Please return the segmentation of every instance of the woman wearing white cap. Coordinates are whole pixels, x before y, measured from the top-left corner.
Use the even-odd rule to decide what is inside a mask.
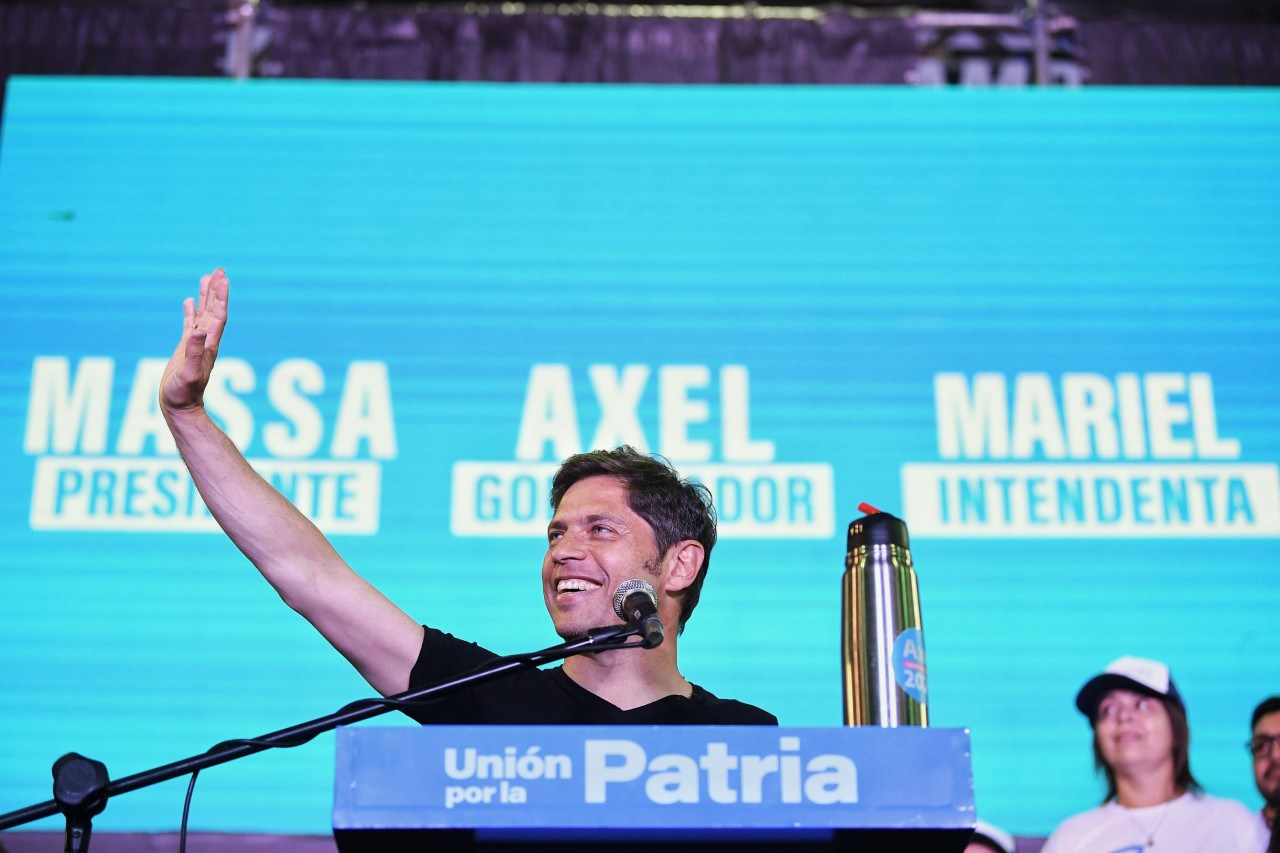
[[[1077,708],[1089,719],[1094,732],[1093,745],[1096,766],[1104,771],[1109,786],[1102,806],[1067,819],[1051,835],[1041,853],[1233,853],[1261,853],[1267,845],[1251,812],[1241,803],[1205,795],[1190,771],[1188,753],[1190,736],[1185,707],[1165,664],[1140,658],[1124,657],[1114,662],[1083,686],[1076,697]]]

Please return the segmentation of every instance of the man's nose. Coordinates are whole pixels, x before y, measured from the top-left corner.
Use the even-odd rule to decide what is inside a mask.
[[[570,532],[566,532],[549,544],[548,552],[552,560],[557,563],[577,557],[581,555],[581,544]]]

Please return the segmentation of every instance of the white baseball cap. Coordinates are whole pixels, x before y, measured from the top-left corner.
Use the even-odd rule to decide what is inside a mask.
[[[1185,706],[1174,683],[1168,666],[1158,661],[1126,655],[1114,661],[1100,674],[1089,680],[1079,691],[1076,698],[1076,707],[1093,722],[1099,705],[1106,693],[1116,689],[1126,689],[1154,696],[1171,698],[1185,713]]]

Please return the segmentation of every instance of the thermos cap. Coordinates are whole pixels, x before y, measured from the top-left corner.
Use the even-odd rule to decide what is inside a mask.
[[[847,551],[851,552],[863,546],[878,545],[893,545],[909,550],[909,540],[906,522],[888,513],[878,512],[863,517],[852,522],[849,527]]]

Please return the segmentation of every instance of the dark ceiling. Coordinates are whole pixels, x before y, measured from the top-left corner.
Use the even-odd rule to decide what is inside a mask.
[[[1083,20],[1166,20],[1235,23],[1280,23],[1280,0],[1038,0],[1040,4],[1045,10],[1073,16]],[[700,5],[818,6],[833,5],[860,8],[876,13],[907,13],[920,9],[1006,13],[1025,10],[1037,0],[928,0],[924,2],[902,2],[898,0],[855,0],[831,3],[827,0],[726,0],[639,0],[651,4]],[[462,5],[461,0],[431,3],[389,2],[382,0],[259,0],[277,6],[425,6]],[[524,0],[528,6],[536,6],[543,2],[555,3],[561,0]],[[591,0],[600,6],[610,2],[629,3],[635,0]],[[568,0],[576,5],[585,0]],[[502,0],[486,0],[495,5]]]
[[[1113,20],[1130,18],[1144,20],[1183,20],[1233,22],[1255,22],[1280,21],[1280,3],[1275,0],[1116,0],[1112,2],[1097,0],[1040,0],[1046,9],[1088,20]],[[919,6],[948,10],[975,9],[991,12],[1008,12],[1024,8],[1031,4],[996,0],[940,0]],[[859,5],[881,6],[877,0]]]
[[[934,0],[914,3],[897,0],[861,0],[831,3],[827,0],[639,0],[651,4],[670,3],[680,5],[841,6],[864,9],[873,14],[909,13],[918,9],[1004,13],[1024,10],[1038,1],[1047,11],[1070,15],[1082,20],[1190,21],[1232,23],[1280,23],[1280,0]],[[442,0],[438,2],[414,2],[410,0],[257,0],[263,5],[302,7],[306,6],[394,7],[461,6],[464,0]],[[227,7],[231,0],[61,0],[69,5]],[[598,5],[637,2],[633,0],[590,0]],[[523,0],[529,6],[562,2],[558,0]],[[503,0],[475,0],[488,5],[496,5]],[[577,6],[586,0],[567,0]],[[1,5],[22,0],[0,0]]]

